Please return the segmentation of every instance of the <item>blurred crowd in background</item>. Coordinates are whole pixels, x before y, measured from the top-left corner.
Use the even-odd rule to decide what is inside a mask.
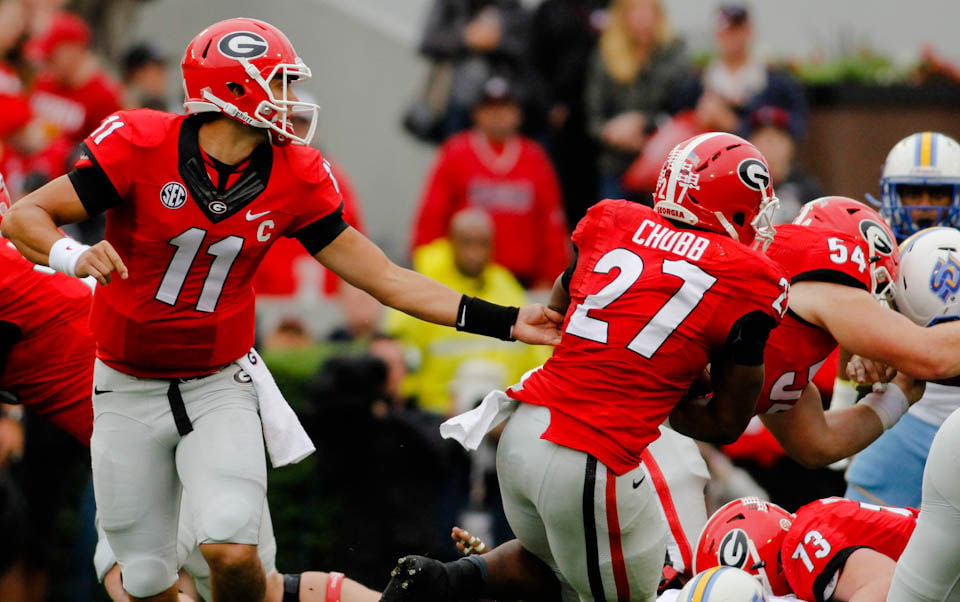
[[[713,53],[693,59],[673,31],[661,0],[545,0],[531,10],[518,0],[435,0],[426,18],[420,51],[431,67],[421,89],[397,121],[412,137],[437,146],[435,162],[424,178],[407,260],[413,268],[465,293],[510,306],[543,298],[572,257],[568,236],[588,207],[604,197],[649,203],[665,153],[678,142],[702,131],[723,130],[749,138],[767,157],[780,203],[779,222],[791,221],[803,203],[822,195],[817,180],[799,169],[796,159],[809,120],[806,91],[789,71],[766,64],[752,49],[754,24],[748,4],[728,3],[712,7]],[[511,537],[498,500],[493,440],[471,456],[439,437],[438,423],[477,404],[490,390],[504,388],[547,359],[550,350],[473,336],[383,310],[374,299],[327,274],[293,239],[283,239],[268,255],[254,284],[265,305],[282,308],[284,300],[311,298],[327,300],[341,318],[335,328],[321,334],[295,311],[282,311],[259,331],[259,345],[282,390],[299,413],[319,450],[308,461],[271,473],[269,495],[279,546],[279,567],[336,569],[371,587],[382,588],[397,556],[410,551],[446,559],[456,554],[445,535],[457,523],[495,544]],[[128,40],[126,32],[141,0],[0,0],[0,169],[15,200],[70,169],[78,143],[107,116],[123,107],[179,111],[180,91],[169,88],[178,62],[149,40]],[[93,502],[86,451],[36,418],[25,416],[22,426],[0,417],[0,512],[26,511],[20,538],[0,538],[0,566],[18,565],[45,582],[51,599],[100,599],[91,568]],[[844,492],[842,470],[807,471],[784,456],[773,439],[757,425],[727,452],[734,463],[710,485],[714,505],[747,494],[766,496],[792,511],[807,501]],[[336,148],[328,150],[344,197],[346,221],[363,231],[363,200],[355,197],[348,174],[336,164]],[[89,244],[103,235],[101,222],[80,224],[71,234]],[[825,368],[818,379],[821,391],[830,392],[835,372]]]

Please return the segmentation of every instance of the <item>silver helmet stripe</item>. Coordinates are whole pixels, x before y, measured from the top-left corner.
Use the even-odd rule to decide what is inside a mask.
[[[677,199],[675,195],[678,179],[680,175],[681,168],[688,158],[691,152],[700,144],[705,141],[717,136],[723,135],[723,132],[709,132],[695,137],[685,146],[676,153],[670,166],[670,177],[665,195],[665,199],[670,202],[676,203]]]

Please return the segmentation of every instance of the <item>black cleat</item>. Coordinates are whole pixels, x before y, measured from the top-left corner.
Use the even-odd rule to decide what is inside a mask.
[[[449,580],[446,568],[442,562],[427,557],[411,555],[400,558],[396,566],[391,572],[391,578],[382,595],[381,602],[443,602],[451,600],[449,589]]]

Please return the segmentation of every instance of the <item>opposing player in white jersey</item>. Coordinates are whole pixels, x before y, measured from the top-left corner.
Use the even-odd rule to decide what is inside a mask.
[[[924,228],[933,226],[960,227],[960,144],[946,135],[934,131],[911,134],[896,144],[887,155],[881,179],[881,214],[890,224],[899,243]],[[855,457],[846,473],[848,485],[845,497],[862,501],[888,505],[917,507],[920,503],[921,477],[928,452],[938,428],[949,415],[960,406],[960,388],[930,382],[922,399],[893,427]],[[834,393],[835,399],[856,396],[852,386],[839,377]],[[949,294],[950,281],[941,279],[938,294]]]

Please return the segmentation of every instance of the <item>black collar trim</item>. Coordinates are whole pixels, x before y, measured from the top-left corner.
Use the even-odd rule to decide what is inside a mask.
[[[247,165],[236,182],[226,190],[220,192],[214,183],[210,181],[198,143],[198,133],[202,120],[188,118],[183,121],[180,133],[178,166],[180,175],[194,200],[202,211],[212,223],[217,223],[240,211],[266,189],[271,174],[273,154],[271,146],[267,143],[257,146],[251,154]]]

